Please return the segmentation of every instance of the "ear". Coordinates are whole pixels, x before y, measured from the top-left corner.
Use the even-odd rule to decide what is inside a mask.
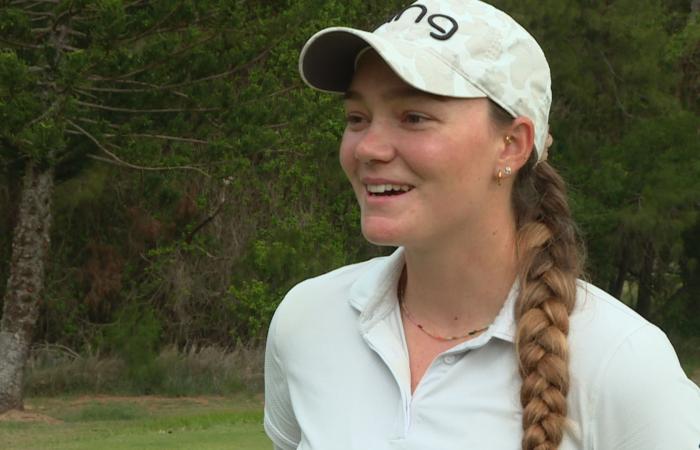
[[[534,125],[530,119],[525,117],[517,117],[505,131],[503,143],[503,149],[499,155],[498,163],[500,168],[509,167],[515,172],[525,165],[534,149]]]

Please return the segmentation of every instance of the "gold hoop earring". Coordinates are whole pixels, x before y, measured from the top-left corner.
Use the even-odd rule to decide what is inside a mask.
[[[500,168],[497,173],[497,185],[500,186],[501,186],[502,181],[503,177],[503,172]]]

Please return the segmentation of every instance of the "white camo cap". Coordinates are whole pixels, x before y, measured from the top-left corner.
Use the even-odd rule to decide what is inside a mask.
[[[337,93],[344,93],[351,83],[357,59],[363,50],[372,47],[404,81],[419,90],[438,95],[462,98],[488,97],[515,117],[524,116],[532,120],[535,126],[535,147],[539,160],[545,159],[548,133],[548,118],[551,102],[551,80],[549,67],[542,50],[534,38],[510,16],[492,6],[477,0],[419,0],[401,11],[372,33],[345,27],[331,27],[318,32],[307,41],[300,55],[299,67],[302,78],[309,86],[318,90]]]

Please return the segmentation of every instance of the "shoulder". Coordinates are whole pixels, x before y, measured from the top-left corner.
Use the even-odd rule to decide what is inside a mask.
[[[610,365],[612,359],[630,351],[630,345],[637,345],[652,338],[655,343],[654,347],[664,347],[663,354],[670,352],[675,357],[672,348],[667,348],[668,342],[663,332],[622,302],[590,283],[579,281],[577,285],[577,303],[571,315],[569,337],[572,372],[586,380],[587,384],[602,382],[601,375]],[[639,355],[638,363],[643,364],[643,355]],[[628,370],[635,370],[631,366]]]
[[[323,308],[331,306],[335,303],[348,300],[350,289],[355,282],[367,274],[372,272],[375,267],[380,266],[387,257],[379,257],[365,261],[340,267],[321,275],[304,280],[293,287],[285,296],[278,307],[278,314],[292,314],[305,311],[309,308]]]
[[[310,295],[332,288],[332,289],[345,291],[359,278],[363,275],[372,270],[373,267],[382,263],[388,257],[378,257],[369,260],[343,266],[330,271],[321,275],[304,280],[293,287],[285,297],[284,301],[290,298],[304,297]]]
[[[700,392],[695,384],[686,377],[670,342],[664,332],[618,300],[593,285],[581,281],[577,296],[577,305],[571,317],[570,341],[572,389],[579,400],[583,416],[588,416],[589,424],[595,431],[591,433],[599,448],[633,449],[680,448],[673,445],[687,445],[700,436]]]
[[[317,337],[326,331],[331,336],[335,336],[334,327],[349,326],[356,320],[357,313],[352,307],[350,299],[353,288],[359,281],[374,277],[381,271],[389,257],[377,257],[370,260],[341,267],[321,275],[304,280],[293,287],[285,296],[275,311],[270,328],[269,338],[281,340],[290,339],[298,340],[303,339],[307,334],[309,339]]]
[[[605,343],[607,347],[630,337],[638,329],[648,327],[653,325],[629,307],[603,290],[589,283],[579,280],[577,284],[577,291],[576,306],[571,316],[571,334],[570,339],[577,343],[580,339],[582,344],[589,343]]]
[[[577,304],[571,316],[569,340],[571,348],[572,364],[586,375],[589,382],[600,382],[611,379],[610,371],[618,366],[615,362],[624,357],[629,365],[618,368],[629,374],[651,361],[664,361],[678,366],[678,361],[674,351],[665,334],[661,330],[623,303],[592,284],[578,281]],[[596,379],[601,377],[601,371],[606,372],[605,380]]]

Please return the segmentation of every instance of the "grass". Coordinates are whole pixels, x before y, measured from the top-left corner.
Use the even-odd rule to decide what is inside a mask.
[[[145,364],[135,367],[117,355],[82,355],[59,345],[44,345],[35,347],[28,364],[25,380],[26,414],[12,416],[12,420],[0,418],[0,448],[4,450],[27,449],[73,450],[114,449],[212,449],[269,450],[272,446],[264,433],[262,425],[262,389],[263,347],[238,346],[234,350],[214,346],[183,349],[167,347]]]
[[[269,450],[272,446],[264,433],[262,425],[262,401],[260,396],[166,398],[161,397],[84,397],[38,398],[26,400],[27,412],[38,421],[0,421],[0,441],[4,450],[54,449],[59,450],[84,450],[100,448],[115,449],[214,449]],[[40,420],[46,417],[58,419],[61,423],[45,423]]]

